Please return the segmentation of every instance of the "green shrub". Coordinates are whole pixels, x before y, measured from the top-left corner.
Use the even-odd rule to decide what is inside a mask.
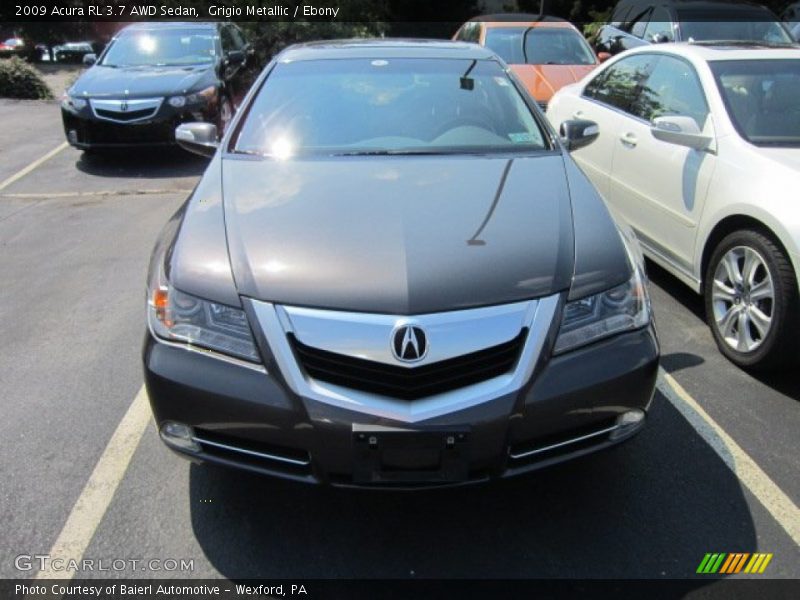
[[[13,57],[5,60],[0,60],[0,97],[28,99],[52,99],[52,94],[48,86],[36,70],[30,65],[17,57]]]

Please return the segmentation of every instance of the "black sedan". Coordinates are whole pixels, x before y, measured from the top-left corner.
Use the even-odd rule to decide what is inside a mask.
[[[615,224],[600,197],[566,151],[591,143],[598,133],[594,122],[567,120],[561,141],[501,60],[489,50],[469,43],[382,41],[307,44],[284,51],[262,75],[218,147],[213,124],[181,124],[175,135],[185,147],[214,156],[197,188],[161,234],[150,267],[144,363],[147,390],[162,439],[172,449],[191,458],[304,481],[339,485],[402,486],[457,484],[514,475],[619,443],[643,427],[653,394],[659,357],[640,253],[634,238]]]
[[[249,88],[257,72],[256,56],[235,24],[211,23],[155,23],[129,25],[113,39],[97,61],[92,53],[84,57],[84,62],[92,66],[74,84],[64,96],[61,107],[65,134],[70,144],[85,150],[106,147],[159,144],[173,144],[175,127],[185,121],[206,121],[215,124],[222,133],[232,118],[236,107]]]

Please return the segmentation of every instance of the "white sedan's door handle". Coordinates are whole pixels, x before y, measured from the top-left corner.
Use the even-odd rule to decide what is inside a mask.
[[[582,110],[577,110],[572,114],[573,119],[582,119],[584,114]]]
[[[628,132],[620,136],[620,139],[622,142],[624,144],[631,147],[635,147],[638,142],[637,137],[632,133]]]

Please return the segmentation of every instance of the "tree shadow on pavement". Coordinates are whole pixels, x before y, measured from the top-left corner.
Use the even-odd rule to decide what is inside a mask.
[[[757,547],[754,522],[737,478],[672,405],[657,392],[646,428],[638,436],[617,448],[512,480],[454,489],[407,492],[345,490],[285,482],[214,467],[191,465],[189,502],[194,533],[208,559],[221,574],[232,579],[255,578],[692,578],[706,551],[749,551]],[[713,581],[697,579],[696,588]]]

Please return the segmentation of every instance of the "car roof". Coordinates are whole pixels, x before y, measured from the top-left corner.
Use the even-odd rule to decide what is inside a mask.
[[[763,5],[747,0],[621,0],[615,8],[626,6],[641,6],[643,9],[651,6],[663,5],[672,6],[683,8],[689,8],[723,10],[727,9],[731,10],[754,9],[752,8],[766,9]]]
[[[122,31],[137,31],[158,30],[181,29],[216,29],[220,23],[207,21],[188,22],[184,21],[171,21],[167,22],[157,21],[150,21],[148,22],[131,24],[123,28]]]
[[[562,20],[557,21],[509,21],[487,22],[483,23],[486,29],[507,29],[516,27],[535,28],[550,28],[573,29],[577,31],[577,29],[572,23]]]
[[[800,59],[800,45],[771,46],[754,42],[720,42],[680,42],[661,45],[651,45],[638,47],[627,52],[624,54],[645,53],[657,53],[674,54],[709,62],[727,60]]]
[[[419,39],[395,39],[377,38],[375,39],[360,39],[321,41],[300,44],[289,47],[280,53],[279,60],[283,62],[310,60],[352,58],[443,58],[477,60],[497,59],[495,53],[481,46],[470,43],[439,40]]]
[[[500,13],[496,14],[480,15],[472,18],[467,22],[492,23],[524,23],[526,24],[538,22],[558,23],[569,23],[564,19],[557,17],[548,15],[525,13]]]

